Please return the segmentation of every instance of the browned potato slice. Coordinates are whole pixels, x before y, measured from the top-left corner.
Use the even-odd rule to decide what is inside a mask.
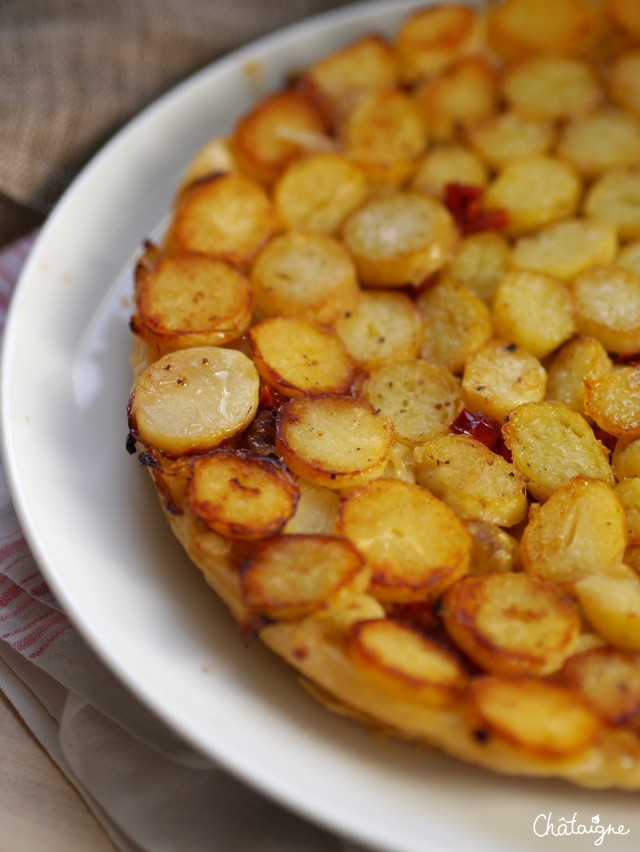
[[[574,650],[580,629],[580,622],[576,606],[570,599],[560,594],[554,583],[522,573],[499,572],[463,577],[448,588],[444,595],[441,612],[445,628],[456,644],[478,665],[487,672],[498,674],[530,674],[545,675],[559,670]]]
[[[635,728],[640,721],[640,657],[636,654],[628,653],[608,648],[596,648],[574,656],[567,661],[563,672],[564,678],[569,685],[579,689],[593,710],[605,720],[609,725],[620,726],[632,724]]]
[[[317,484],[336,489],[350,488],[380,475],[385,467],[392,439],[392,430],[384,418],[365,401],[346,396],[329,395],[315,397],[309,396],[291,400],[279,408],[277,418],[276,449],[291,470]]]
[[[640,439],[633,440],[623,439],[618,439],[611,457],[611,463],[617,480],[620,481],[630,478],[640,476]]]
[[[627,530],[627,540],[630,545],[636,545],[640,544],[640,478],[636,477],[632,477],[620,482],[615,488],[615,494],[622,504],[626,518]]]
[[[541,155],[531,155],[509,160],[492,183],[488,186],[485,197],[485,207],[504,209],[508,216],[508,230],[511,235],[518,235],[529,232],[574,214],[582,191],[581,181],[573,166],[557,157]]]
[[[555,130],[551,121],[521,114],[515,111],[506,110],[499,113],[467,128],[467,138],[473,147],[487,163],[496,168],[502,168],[511,160],[519,157],[545,155],[554,142]]]
[[[445,188],[448,183],[456,182],[473,186],[485,186],[488,179],[487,169],[481,157],[469,147],[459,144],[448,144],[431,148],[420,164],[411,181],[411,187],[415,190],[443,198],[445,194]]]
[[[599,480],[577,477],[558,489],[532,516],[522,536],[520,549],[523,565],[528,572],[560,583],[577,581],[593,572],[614,567],[622,560],[626,545],[625,517],[622,505],[611,486]]]
[[[608,351],[620,353],[634,353],[640,351],[640,276],[628,270],[613,266],[602,266],[588,270],[576,278],[572,285],[575,307],[576,322],[579,330],[583,335],[594,337],[600,341]]]
[[[420,110],[411,97],[403,92],[395,90],[374,91],[362,96],[347,113],[338,128],[341,148],[345,156],[361,169],[370,183],[382,185],[396,185],[403,181],[414,169],[425,150],[427,142],[427,126]]]
[[[364,172],[344,156],[334,153],[320,153],[299,159],[290,164],[277,181],[273,190],[273,198],[277,214],[286,229],[304,231],[332,235],[338,230],[344,220],[364,199],[368,190]]]
[[[560,136],[557,148],[558,153],[572,163],[580,173],[588,177],[593,177],[607,170],[635,165],[640,161],[640,118],[622,110],[606,107],[574,120],[566,124]]]
[[[476,53],[481,45],[484,34],[484,17],[471,8],[462,4],[441,6],[433,6],[419,10],[408,17],[401,26],[396,37],[396,44],[402,82],[414,84],[423,78],[435,76],[462,57]]]
[[[221,345],[236,339],[244,333],[251,320],[253,298],[249,281],[231,266],[224,262],[202,255],[177,255],[163,258],[139,282],[136,288],[136,315],[133,321],[137,332],[148,341],[157,344],[161,351],[204,345]]]
[[[555,0],[506,0],[501,3],[492,5],[489,12],[488,40],[491,47],[503,58],[509,60],[518,60],[525,56],[540,54],[578,55],[591,48],[597,34],[596,10],[590,0],[564,0],[560,4]]]
[[[610,97],[613,102],[622,107],[636,113],[640,112],[640,50],[636,49],[624,53],[615,60],[612,66],[608,83]]]
[[[462,239],[456,252],[445,270],[445,274],[472,290],[486,302],[491,302],[497,284],[508,268],[510,261],[510,249],[509,242],[503,234],[495,231],[489,231],[470,235]]]
[[[599,721],[578,691],[563,686],[525,677],[502,678],[489,676],[474,680],[471,689],[472,705],[488,734],[495,736],[518,748],[542,758],[563,759],[571,758],[586,751],[596,742],[599,731]]]
[[[336,331],[355,363],[368,369],[390,361],[414,357],[418,354],[422,335],[423,324],[422,315],[412,300],[400,293],[380,290],[371,292],[364,292],[355,308],[345,313],[335,323]]]
[[[467,676],[462,666],[453,653],[415,629],[390,619],[372,619],[355,623],[348,638],[347,651],[350,660],[362,671],[383,689],[408,700],[418,700],[430,706],[443,707],[452,704],[461,694],[467,684]]]
[[[273,239],[259,255],[253,265],[251,275],[257,310],[266,316],[302,317],[329,325],[345,312],[353,309],[358,301],[359,291],[354,265],[348,253],[338,240],[325,235],[297,232],[289,232]]]
[[[518,569],[520,563],[518,542],[516,538],[495,524],[483,521],[468,521],[466,526],[472,538],[472,544],[469,568],[469,574],[477,574],[492,573],[502,571],[513,571]]]
[[[189,485],[189,502],[196,515],[215,531],[227,537],[246,539],[262,538],[279,532],[294,512],[298,498],[298,488],[289,473],[273,459],[243,450],[216,450],[194,460]]]
[[[495,340],[491,340],[469,357],[465,365],[462,380],[462,387],[470,409],[483,412],[496,420],[501,421],[514,408],[528,402],[537,402],[544,399],[546,386],[546,373],[540,362],[534,355],[512,343]]]
[[[569,56],[548,55],[531,57],[507,69],[503,79],[503,91],[508,104],[522,113],[552,120],[568,118],[587,113],[597,106],[602,97],[602,89],[594,68],[586,62]]]
[[[580,414],[585,415],[585,380],[596,381],[610,373],[613,368],[613,364],[602,344],[594,338],[586,337],[577,337],[564,345],[553,358],[547,369],[548,376],[546,398],[561,401]]]
[[[326,132],[325,121],[318,107],[301,93],[293,90],[274,93],[260,100],[252,110],[244,114],[235,126],[229,143],[234,157],[242,171],[261,183],[270,185],[293,159],[303,153],[329,149],[331,144]]]
[[[389,362],[372,370],[364,385],[363,394],[366,400],[392,424],[395,438],[402,443],[410,445],[418,444],[446,431],[463,406],[459,384],[446,367],[418,359]]]
[[[620,438],[640,438],[640,367],[624,367],[616,369],[607,375],[597,380],[587,379],[585,383],[585,410],[605,432]]]
[[[576,583],[575,590],[587,620],[609,643],[618,648],[631,651],[640,651],[640,576],[632,569],[622,563],[614,571],[594,573]]]
[[[541,273],[525,270],[514,270],[507,273],[499,283],[494,295],[493,306],[493,323],[496,335],[501,338],[515,343],[542,359],[571,337],[575,331],[572,298],[569,290],[561,281]]]
[[[586,194],[584,208],[586,215],[609,222],[614,225],[621,239],[634,239],[640,237],[640,168],[620,168],[606,172],[593,182]]]
[[[194,347],[165,355],[146,369],[137,379],[129,399],[129,423],[133,434],[146,444],[170,456],[203,452],[214,448],[225,440],[241,431],[252,421],[258,406],[259,377],[253,362],[239,351],[214,347]]]
[[[191,252],[203,253],[242,267],[246,266],[272,235],[275,227],[275,216],[272,204],[265,190],[250,179],[240,174],[231,173],[215,176],[203,183],[198,183],[185,194],[179,203],[167,239],[167,246],[171,252],[179,254]]]
[[[273,317],[254,325],[248,335],[255,363],[260,375],[285,396],[300,396],[304,394],[341,393],[348,391],[353,373],[353,365],[341,341],[332,330],[303,319],[286,317]]]
[[[461,522],[447,505],[419,486],[398,480],[379,479],[366,484],[349,494],[342,502],[337,525],[338,532],[350,539],[364,555],[372,573],[370,592],[381,601],[404,603],[414,601],[434,599],[447,587],[464,573],[468,563],[470,548],[470,536]]]
[[[560,402],[554,401],[526,403],[511,413],[502,430],[505,441],[512,454],[515,466],[526,476],[530,493],[539,501],[545,501],[559,488],[578,475],[601,480],[613,485],[613,475],[608,462],[608,450],[598,441],[589,425],[583,417]]]
[[[283,532],[288,534],[301,533],[316,533],[330,535],[335,532],[335,523],[339,506],[339,497],[335,491],[322,487],[302,478],[297,478],[297,485],[299,497],[294,514],[284,527]]]
[[[452,217],[441,202],[418,193],[405,191],[373,198],[366,202],[346,220],[343,230],[344,244],[352,255],[362,281],[372,286],[387,287],[420,284],[423,280],[443,266],[453,249],[457,238],[456,229]]]
[[[640,240],[636,240],[625,244],[620,250],[615,258],[615,265],[620,266],[640,276]]]
[[[252,611],[269,618],[287,621],[294,621],[330,607],[342,597],[364,591],[368,577],[362,558],[355,548],[344,539],[321,535],[285,535],[264,540],[257,545],[251,557],[241,566],[240,578],[243,601]]]
[[[526,515],[528,506],[524,477],[507,461],[487,448],[484,444],[465,434],[447,434],[431,439],[414,450],[416,481],[445,502],[464,520],[483,521],[509,527],[521,522]]]
[[[616,229],[611,223],[602,221],[579,218],[566,220],[549,225],[533,235],[522,237],[516,241],[511,257],[513,266],[550,275],[563,280],[570,280],[591,266],[611,264],[616,254],[618,246]]]
[[[609,19],[613,25],[626,35],[630,36],[636,40],[640,37],[640,10],[635,0],[604,0],[604,7]]]
[[[491,314],[485,302],[472,290],[455,280],[444,279],[426,290],[417,302],[424,320],[423,338],[420,353],[423,358],[436,360],[444,365],[453,373],[461,373],[468,358],[488,341],[492,333],[492,325]]]

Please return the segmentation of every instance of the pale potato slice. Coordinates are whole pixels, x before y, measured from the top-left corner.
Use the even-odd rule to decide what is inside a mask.
[[[599,480],[577,477],[557,489],[550,497],[532,516],[524,531],[520,544],[520,550],[523,566],[529,573],[560,583],[571,583],[599,570],[606,571],[622,562],[627,540],[624,510],[620,500],[611,486]]]
[[[370,593],[382,601],[403,603],[434,599],[447,587],[466,571],[471,545],[470,537],[462,523],[447,505],[419,486],[393,479],[379,479],[361,486],[342,500],[337,525],[338,532],[348,538],[363,553],[372,572]]]
[[[227,263],[202,255],[189,254],[164,257],[145,275],[137,283],[135,297],[136,313],[132,321],[135,331],[148,341],[157,345],[160,352],[193,346],[222,345],[238,338],[246,331],[252,316],[253,296],[248,279]]]
[[[198,517],[212,529],[228,538],[255,539],[273,535],[280,531],[294,512],[298,499],[298,489],[291,475],[274,459],[244,450],[215,450],[210,453],[199,457],[192,462],[188,495],[190,506]]]
[[[570,292],[563,282],[544,274],[527,270],[513,270],[506,273],[496,288],[493,301],[493,324],[496,336],[515,343],[542,359],[574,335],[573,305]]]
[[[640,576],[628,566],[622,564],[606,573],[596,572],[581,580],[575,584],[575,590],[587,621],[612,645],[623,650],[640,651]]]
[[[411,188],[418,191],[441,198],[445,196],[446,184],[458,182],[468,186],[485,186],[488,180],[488,170],[481,157],[469,147],[459,144],[451,143],[430,148],[415,172],[411,180]]]
[[[555,140],[555,128],[551,121],[523,114],[513,110],[506,110],[466,128],[466,137],[471,145],[489,165],[499,169],[515,158],[544,155],[548,152]]]
[[[557,157],[544,155],[530,155],[516,158],[508,161],[493,182],[489,184],[485,197],[485,205],[488,209],[495,208],[506,210],[508,218],[508,233],[517,236],[534,230],[574,214],[581,196],[582,184],[577,172],[571,164]]]
[[[279,408],[276,423],[276,450],[291,470],[316,484],[335,489],[351,488],[382,474],[390,451],[393,428],[365,401],[346,396],[327,395],[323,396],[308,396],[291,400]]]
[[[468,677],[462,665],[450,650],[417,630],[390,619],[370,619],[357,622],[353,625],[347,641],[347,654],[354,665],[387,691],[410,700],[415,700],[433,707],[449,706],[459,699],[467,684]]]
[[[640,439],[630,440],[622,438],[617,440],[611,458],[611,463],[617,480],[620,481],[630,478],[640,476]]]
[[[569,219],[546,226],[533,235],[521,237],[515,243],[511,256],[513,266],[538,272],[568,281],[592,266],[612,264],[619,245],[615,227],[608,222],[583,218]]]
[[[206,254],[244,268],[271,237],[275,229],[275,214],[270,198],[262,187],[244,175],[233,173],[212,176],[209,180],[196,184],[184,194],[179,202],[167,235],[167,248],[171,253],[182,254],[192,252]]]
[[[592,268],[576,277],[572,283],[575,310],[576,324],[581,334],[598,339],[609,352],[628,353],[640,352],[640,276],[628,270],[611,265]]]
[[[611,23],[623,33],[635,40],[640,39],[640,10],[635,0],[604,0],[604,8]]]
[[[425,441],[446,431],[463,406],[459,383],[445,366],[418,359],[389,362],[373,369],[365,382],[362,393],[365,399],[392,424],[396,440],[411,446]]]
[[[608,82],[608,89],[611,100],[619,106],[636,113],[640,113],[640,50],[636,49],[625,52],[616,58],[612,65]]]
[[[368,192],[367,181],[363,171],[340,153],[319,153],[296,160],[289,165],[278,179],[273,189],[273,199],[278,219],[286,229],[333,235],[338,231],[345,218],[362,203]]]
[[[621,248],[614,260],[615,265],[620,266],[640,276],[640,239],[627,243]]]
[[[518,539],[496,524],[484,521],[467,521],[466,526],[472,538],[472,544],[469,567],[469,574],[479,574],[518,570],[520,563]]]
[[[513,526],[525,518],[528,506],[524,476],[502,457],[493,452],[482,443],[466,434],[444,434],[429,440],[414,449],[416,482],[428,489],[453,509],[465,521],[482,521],[508,527]]]
[[[462,239],[452,259],[443,271],[445,276],[450,276],[477,294],[486,302],[491,302],[497,285],[509,266],[511,253],[509,242],[503,234],[495,231],[488,231],[467,236]]]
[[[613,370],[613,364],[602,344],[594,338],[586,337],[575,337],[561,348],[554,356],[547,368],[548,377],[546,395],[547,399],[561,401],[580,414],[585,415],[585,380],[596,381],[605,376]]]
[[[615,493],[622,505],[625,513],[626,523],[627,540],[629,545],[640,545],[640,477],[632,477],[624,480],[615,486]]]
[[[275,620],[294,621],[336,605],[340,598],[361,593],[366,587],[368,576],[362,557],[354,547],[345,539],[321,535],[285,535],[270,538],[260,542],[240,570],[240,582],[243,602],[253,612]]]
[[[608,450],[598,441],[586,420],[563,403],[555,401],[526,403],[512,412],[502,430],[505,442],[512,454],[514,464],[527,478],[527,487],[532,496],[542,502],[550,498],[555,491],[577,476],[586,476],[613,485],[613,474],[608,461]]]
[[[427,277],[441,268],[448,259],[454,248],[457,238],[456,228],[452,217],[441,202],[414,191],[401,191],[368,200],[346,220],[342,233],[344,244],[353,257],[362,281],[370,286],[387,287],[421,284]]]
[[[262,377],[285,396],[301,396],[305,394],[344,393],[349,389],[353,373],[353,364],[344,346],[337,335],[330,329],[305,319],[290,317],[271,317],[251,327],[248,336],[255,364]]]
[[[640,162],[640,118],[628,112],[610,107],[605,107],[566,124],[560,135],[557,147],[557,153],[573,164],[582,175],[592,178],[608,170],[636,165]]]
[[[356,306],[351,310],[343,313],[336,321],[335,328],[337,334],[344,344],[352,359],[359,366],[370,369],[380,364],[417,356],[422,338],[423,322],[422,315],[412,300],[405,295],[394,291],[375,291],[363,292]]]
[[[259,376],[253,362],[239,351],[214,347],[194,347],[167,354],[149,366],[136,380],[129,401],[129,423],[132,434],[145,444],[170,456],[199,453],[215,448],[226,439],[238,433],[251,423],[258,407]]]
[[[412,447],[394,440],[387,460],[387,464],[383,473],[384,478],[396,479],[407,482],[415,483],[413,452]]]
[[[522,573],[498,572],[463,577],[447,589],[443,597],[441,613],[446,630],[455,643],[484,671],[499,675],[549,674],[559,670],[575,648],[580,630],[580,621],[577,608],[571,600],[560,593],[554,583]]]
[[[524,57],[539,54],[579,55],[585,52],[592,46],[598,33],[596,10],[590,0],[564,0],[560,4],[555,0],[507,0],[501,3],[492,5],[489,10],[488,29],[488,42],[491,48],[503,58],[510,61],[518,60]]]
[[[283,529],[283,533],[290,534],[298,534],[302,533],[331,535],[335,533],[335,525],[340,499],[336,492],[313,483],[303,478],[298,477],[296,481],[299,496],[294,513]]]
[[[602,88],[594,68],[588,62],[568,56],[552,55],[530,57],[508,68],[503,76],[503,93],[509,105],[524,114],[555,120],[563,119],[585,114],[597,106],[603,95]]]
[[[600,726],[599,720],[578,691],[564,686],[527,677],[506,677],[489,676],[473,680],[471,688],[472,705],[487,733],[518,748],[541,757],[565,759],[572,758],[585,752],[597,742]]]
[[[256,309],[266,317],[279,316],[305,318],[329,325],[345,312],[354,309],[359,297],[359,289],[354,265],[348,253],[338,240],[326,235],[291,231],[274,238],[257,257],[251,269],[251,280],[254,291]]]
[[[396,36],[396,45],[399,64],[401,81],[413,85],[422,79],[435,76],[461,58],[476,53],[481,46],[484,36],[485,19],[475,10],[462,4],[433,6],[418,10],[407,17],[401,25]]]
[[[493,330],[491,313],[484,301],[472,290],[457,281],[446,278],[425,290],[419,298],[417,303],[422,314],[424,325],[420,355],[426,359],[432,359],[441,363],[453,373],[461,373],[469,357],[479,349],[490,339]]]
[[[571,657],[567,662],[563,671],[563,678],[571,687],[578,688],[592,709],[609,725],[637,727],[640,722],[640,657],[636,654],[616,650],[609,648],[595,648]]]
[[[220,137],[214,137],[202,146],[192,157],[187,167],[182,175],[178,192],[178,197],[186,191],[195,183],[211,177],[217,174],[235,171],[236,167],[229,145],[228,139]]]
[[[584,202],[584,211],[586,215],[609,222],[614,225],[621,240],[640,238],[640,169],[630,167],[607,171],[594,181],[587,191]]]
[[[545,369],[535,356],[515,344],[497,340],[490,340],[467,359],[462,378],[462,386],[469,408],[481,411],[496,420],[501,421],[515,408],[527,402],[537,402],[544,399],[547,379]]]
[[[607,375],[596,380],[589,379],[585,380],[585,410],[605,432],[619,438],[640,438],[640,367],[629,366],[616,369]]]

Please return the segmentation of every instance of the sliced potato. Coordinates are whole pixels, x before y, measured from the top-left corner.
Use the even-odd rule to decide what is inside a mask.
[[[547,399],[561,401],[580,414],[585,415],[585,380],[596,381],[612,372],[613,364],[602,344],[594,338],[577,336],[567,343],[555,354],[547,369],[548,378],[546,395]]]
[[[563,671],[563,678],[570,686],[579,689],[592,709],[609,725],[637,727],[640,722],[640,657],[636,654],[605,648],[595,648],[574,656],[568,660]]]
[[[215,448],[226,439],[238,433],[250,424],[258,408],[259,377],[253,362],[239,351],[214,347],[195,347],[166,354],[140,374],[133,388],[129,402],[129,424],[133,434],[146,444],[170,456],[203,452]]]
[[[614,169],[605,172],[592,183],[586,194],[584,202],[584,212],[589,216],[609,222],[614,225],[621,239],[634,239],[640,237],[640,169],[636,167]]]
[[[414,465],[412,447],[395,440],[392,445],[383,475],[384,478],[396,479],[407,482],[415,483]]]
[[[594,68],[588,63],[570,56],[552,55],[544,55],[530,57],[508,68],[503,79],[503,92],[507,102],[521,113],[554,120],[563,119],[585,114],[597,106],[602,97],[602,88]]]
[[[640,576],[628,566],[621,564],[614,570],[593,573],[575,584],[575,590],[587,620],[607,642],[617,648],[632,651],[640,651]]]
[[[608,83],[609,94],[613,102],[622,107],[636,113],[640,113],[640,50],[634,49],[624,53],[615,59],[612,66]]]
[[[199,457],[192,462],[189,490],[189,502],[196,515],[215,531],[227,537],[246,539],[262,538],[279,532],[295,510],[298,498],[298,488],[289,473],[273,459],[252,452],[240,450],[215,450],[209,454]]]
[[[450,143],[431,148],[420,163],[411,180],[411,188],[418,191],[441,198],[445,197],[445,188],[448,183],[458,182],[470,186],[485,186],[488,179],[488,173],[487,168],[480,156],[470,148],[461,144]]]
[[[621,248],[614,260],[615,265],[620,266],[640,276],[640,239],[627,243]]]
[[[506,236],[493,230],[467,236],[462,239],[452,259],[443,272],[446,277],[450,276],[477,294],[486,302],[491,302],[497,284],[508,268],[510,261],[510,246]]]
[[[633,439],[640,438],[640,367],[622,367],[597,380],[587,379],[585,383],[585,410],[605,432],[616,437]]]
[[[554,0],[507,0],[501,3],[492,5],[489,11],[488,43],[503,58],[510,61],[537,54],[579,55],[585,52],[592,46],[598,33],[596,10],[590,0],[564,0],[560,5]]]
[[[391,446],[392,432],[390,425],[365,401],[345,396],[327,395],[323,396],[309,396],[291,400],[279,408],[276,423],[276,450],[291,470],[317,484],[336,489],[350,488],[380,475],[384,469]]]
[[[622,438],[617,440],[611,458],[611,463],[617,480],[620,481],[633,477],[640,476],[640,439],[634,439],[630,440]]]
[[[627,540],[629,545],[640,545],[640,477],[632,477],[624,480],[615,486],[615,494],[620,501],[624,510],[626,521]]]
[[[604,8],[611,23],[624,34],[635,40],[640,39],[640,10],[635,0],[604,0]]]
[[[628,112],[610,107],[605,107],[566,124],[559,138],[557,149],[558,153],[572,163],[580,173],[590,178],[612,169],[636,165],[640,162],[640,118]]]
[[[354,665],[382,688],[401,698],[423,702],[429,706],[442,707],[450,705],[462,694],[468,679],[463,667],[453,654],[442,645],[417,630],[390,619],[371,619],[354,623],[348,638],[347,653]]]
[[[513,110],[506,110],[476,123],[467,128],[466,135],[473,148],[481,155],[486,162],[495,168],[501,168],[513,159],[528,156],[546,155],[555,140],[555,128],[551,121],[522,114]]]
[[[339,496],[334,491],[315,484],[303,478],[297,478],[298,499],[294,513],[283,528],[283,532],[289,534],[311,533],[316,534],[332,535],[335,531],[335,525],[339,504]]]
[[[640,352],[640,276],[628,270],[615,266],[602,266],[590,269],[575,278],[572,284],[576,321],[579,331],[584,335],[598,339],[609,352],[630,353]]]
[[[250,610],[272,619],[287,621],[294,621],[335,605],[339,598],[363,592],[368,576],[361,556],[347,540],[331,536],[315,535],[286,535],[269,538],[259,543],[248,560],[241,566],[240,579],[243,601]]]
[[[513,571],[519,568],[520,561],[518,540],[513,536],[496,524],[484,521],[467,521],[466,526],[472,538],[472,544],[469,568],[469,574],[477,574],[492,573],[502,571]]]
[[[236,171],[236,166],[229,146],[228,139],[221,137],[214,137],[202,146],[192,157],[182,176],[178,193],[178,198],[196,183],[213,177],[218,174]]]
[[[416,481],[445,502],[463,519],[469,521],[482,521],[508,527],[515,525],[524,519],[528,508],[524,477],[507,461],[470,436],[463,434],[445,434],[433,438],[414,450]]]

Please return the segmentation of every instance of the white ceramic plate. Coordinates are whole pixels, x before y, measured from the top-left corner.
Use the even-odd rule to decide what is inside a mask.
[[[395,30],[401,18],[416,1],[358,4],[303,23],[230,55],[169,93],[121,132],[93,161],[66,194],[44,228],[18,286],[6,332],[3,369],[3,421],[5,463],[24,531],[43,572],[77,627],[112,670],[156,714],[201,750],[259,789],[315,821],[372,846],[404,852],[443,850],[502,852],[550,847],[568,851],[592,847],[594,836],[536,837],[533,822],[542,812],[588,824],[598,814],[602,823],[636,827],[630,836],[604,839],[611,849],[636,848],[640,835],[634,796],[582,791],[560,784],[505,779],[402,744],[383,742],[350,722],[332,716],[307,697],[289,670],[257,643],[245,649],[230,618],[212,594],[203,594],[203,581],[168,533],[146,475],[125,451],[131,278],[130,264],[141,243],[167,217],[179,175],[194,152],[212,136],[230,131],[234,118],[262,92],[277,86],[288,72],[369,30]]]

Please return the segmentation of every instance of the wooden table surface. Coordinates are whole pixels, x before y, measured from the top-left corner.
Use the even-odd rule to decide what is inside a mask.
[[[27,728],[5,696],[0,691],[0,852],[94,852],[115,852],[116,849],[77,793]]]

